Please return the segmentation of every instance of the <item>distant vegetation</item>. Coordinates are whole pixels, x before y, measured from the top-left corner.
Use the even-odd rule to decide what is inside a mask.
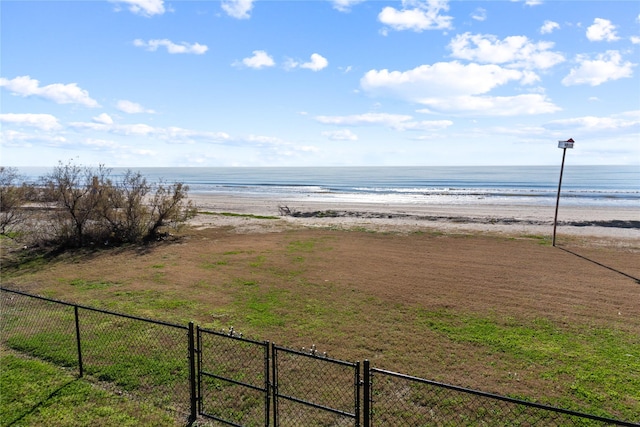
[[[116,179],[111,177],[111,170],[100,165],[96,168],[60,162],[50,173],[40,178],[37,183],[27,183],[15,168],[0,167],[0,234],[30,244],[63,248],[100,245],[113,246],[128,243],[142,243],[160,239],[167,235],[167,228],[176,227],[195,214],[195,208],[188,199],[188,186],[181,183],[150,183],[140,173],[129,170]]]

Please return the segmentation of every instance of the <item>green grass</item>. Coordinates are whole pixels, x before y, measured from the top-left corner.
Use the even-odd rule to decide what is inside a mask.
[[[227,261],[219,260],[220,261],[206,262],[201,265],[201,268],[206,269],[214,269],[220,266],[227,265],[228,263]]]
[[[237,302],[241,307],[241,312],[243,312],[249,324],[256,327],[275,326],[283,326],[286,320],[285,311],[286,313],[285,300],[286,292],[276,291],[271,291],[261,295],[249,295],[248,297]]]
[[[78,278],[66,282],[68,284],[80,290],[92,290],[105,289],[111,287],[121,285],[117,282],[106,281],[100,280],[87,280]],[[61,284],[65,284],[65,281],[60,281]]]
[[[110,382],[113,386],[160,408],[188,408],[188,363],[185,353],[185,338],[186,330],[84,309],[80,309],[81,344],[84,373],[95,380]],[[29,307],[30,316],[24,317],[22,307],[9,307],[3,310],[3,344],[22,354],[78,370],[79,366],[72,311],[62,310],[50,303],[40,302]],[[160,293],[129,292],[123,294],[133,300],[151,298],[145,305],[154,305],[157,311],[181,310],[192,302],[182,300],[155,298]]]
[[[178,420],[167,413],[142,402],[136,402],[101,389],[83,379],[78,379],[60,368],[39,360],[21,358],[12,354],[3,354],[0,358],[2,369],[0,373],[2,388],[0,395],[0,426],[54,426],[58,427],[111,426],[176,426],[181,425]]]
[[[108,309],[124,313],[128,313],[139,312],[141,307],[144,307],[146,312],[163,311],[161,310],[173,311],[180,309],[187,309],[195,306],[195,302],[179,297],[176,292],[165,292],[149,289],[145,290],[115,291],[112,295],[117,298],[102,301],[99,305]]]
[[[550,236],[542,235],[536,235],[526,234],[528,235],[523,235],[524,238],[533,239],[533,240],[537,240],[540,245],[549,246],[551,246],[552,242],[552,240],[548,237]]]
[[[630,419],[635,418],[634,410],[629,407],[628,396],[636,396],[634,405],[637,410],[640,404],[640,339],[613,330],[602,328],[560,328],[546,319],[537,319],[528,322],[458,314],[445,310],[430,311],[419,308],[415,321],[457,342],[472,343],[491,353],[521,361],[522,366],[535,365],[541,368],[540,377],[556,387],[561,384],[568,388],[565,394],[582,402],[579,410],[602,416],[611,416],[601,409],[604,403],[617,408]],[[571,399],[567,398],[554,404],[566,407],[575,406]]]

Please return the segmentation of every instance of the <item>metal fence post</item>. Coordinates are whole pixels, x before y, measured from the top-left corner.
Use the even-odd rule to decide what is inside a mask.
[[[77,348],[79,368],[79,377],[83,377],[83,367],[82,354],[81,343],[80,328],[79,321],[78,306],[74,304],[74,312],[75,322],[76,334]]]
[[[277,362],[277,351],[275,347],[275,343],[272,342],[271,345],[272,379],[272,385],[271,392],[272,390],[273,419],[273,423],[274,427],[278,427],[279,423],[278,410],[278,385]]]
[[[370,427],[370,413],[371,391],[370,364],[369,360],[365,359],[363,363],[363,427]]]
[[[360,395],[361,397],[360,389],[361,385],[360,376],[360,361],[356,362],[355,370],[354,375],[355,373],[355,412],[354,410],[355,418],[355,423],[356,427],[361,427],[361,402]]]
[[[196,382],[197,381],[196,374],[196,367],[195,352],[196,354],[194,335],[194,323],[189,321],[188,330],[188,343],[189,359],[190,381],[190,413],[189,422],[194,422],[197,417],[197,405]]]
[[[265,381],[264,385],[265,389],[265,426],[270,426],[271,417],[270,413],[271,397],[272,390],[271,389],[272,385],[270,375],[270,371],[271,367],[270,362],[270,347],[268,341],[265,346],[264,359],[264,369]]]

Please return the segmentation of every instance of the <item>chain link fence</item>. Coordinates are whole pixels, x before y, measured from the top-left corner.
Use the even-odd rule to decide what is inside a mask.
[[[202,329],[197,327],[198,357],[199,414],[231,425],[254,426],[269,425],[270,392],[268,342],[261,342],[245,339],[232,330],[219,332]]]
[[[583,426],[640,425],[617,421],[491,394],[426,380],[393,372],[372,368],[365,362],[365,383],[370,384],[365,397],[367,414],[365,423],[368,427],[391,426],[403,427],[428,426],[444,427],[473,426],[501,427],[514,426],[532,427],[537,426],[553,426],[562,427]]]
[[[80,376],[88,375],[114,391],[187,417],[191,414],[190,377],[188,343],[188,327],[144,319],[71,304],[16,292],[7,292],[3,289],[0,295],[0,328],[3,344],[13,349],[62,366],[78,369]]]
[[[171,410],[185,415],[190,413],[190,378],[187,327],[126,316],[84,308],[79,308],[81,352],[83,367],[85,373],[101,381],[109,382],[123,392],[159,407]]]
[[[18,293],[11,293],[2,291],[0,295],[0,330],[2,334],[2,343],[16,350],[65,367],[78,369],[78,363],[75,316],[75,311],[73,305],[54,302]]]
[[[360,364],[341,361],[329,358],[324,354],[318,353],[313,345],[308,351],[297,351],[272,344],[274,395],[274,407],[277,414],[275,425],[289,427],[317,425],[332,426],[360,425]]]
[[[317,426],[411,427],[418,426],[640,426],[637,422],[620,421],[537,404],[426,380],[370,367],[369,361],[364,361],[361,378],[360,364],[332,359],[312,348],[300,351],[243,338],[233,330],[217,332],[194,327],[193,323],[183,326],[90,308],[7,289],[0,287],[0,340],[3,346],[78,371],[80,376],[88,375],[114,391],[174,412],[190,423],[198,416],[227,425],[300,427]]]

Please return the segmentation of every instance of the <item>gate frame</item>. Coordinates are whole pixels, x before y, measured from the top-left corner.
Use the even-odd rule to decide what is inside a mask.
[[[360,390],[362,385],[360,371],[360,362],[349,362],[331,358],[318,354],[313,351],[311,353],[302,351],[295,350],[279,346],[271,342],[271,352],[273,375],[272,385],[274,417],[274,427],[279,427],[278,400],[280,398],[311,407],[353,419],[355,423],[355,427],[361,427],[361,394]],[[354,412],[351,413],[321,405],[291,396],[280,394],[278,390],[278,358],[277,354],[279,351],[335,364],[347,367],[353,368],[354,378],[353,384],[354,390]]]
[[[247,339],[235,334],[232,330],[228,333],[215,331],[198,326],[196,327],[197,357],[197,413],[202,416],[233,426],[242,427],[242,425],[229,421],[203,411],[202,380],[204,376],[217,379],[256,391],[264,393],[264,423],[265,427],[269,427],[270,417],[270,409],[271,405],[270,398],[271,394],[270,392],[271,386],[269,374],[269,342]],[[202,369],[203,348],[202,343],[202,334],[204,333],[234,340],[262,347],[264,350],[264,368],[263,372],[264,376],[264,386],[263,388],[226,377],[207,372]],[[196,387],[195,382],[191,387]]]

